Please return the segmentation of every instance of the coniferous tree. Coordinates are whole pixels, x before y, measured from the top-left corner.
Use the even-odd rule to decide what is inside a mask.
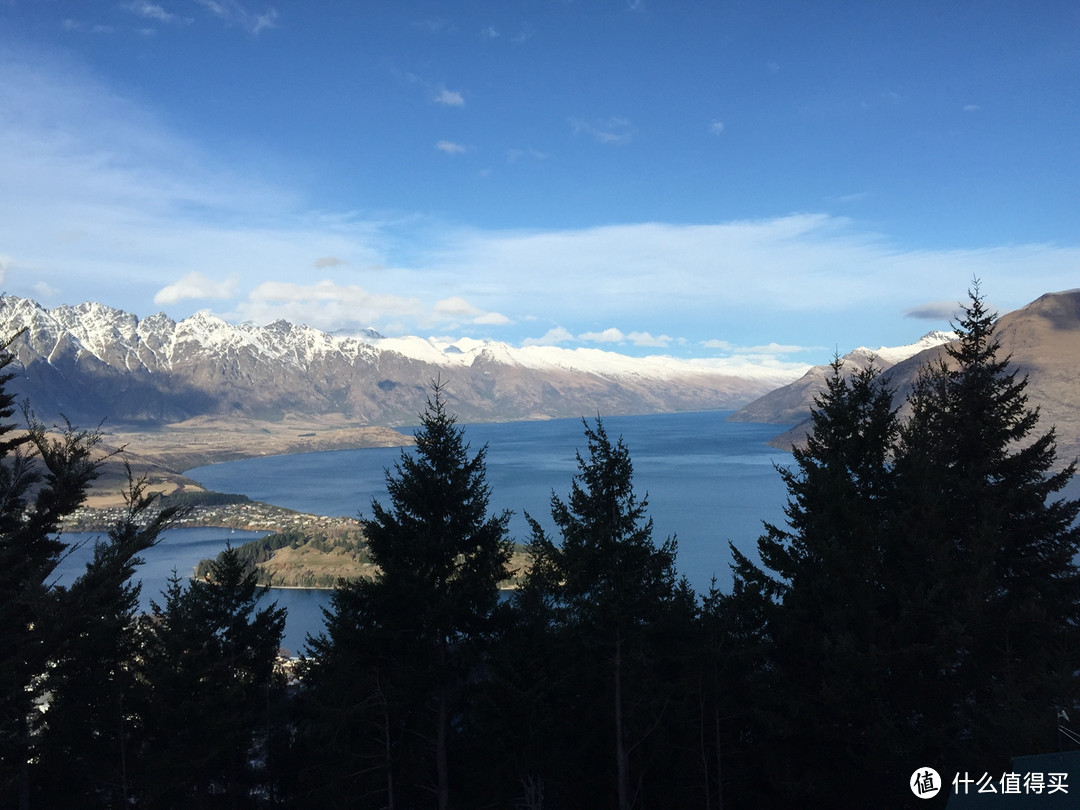
[[[451,803],[451,760],[455,732],[466,726],[467,695],[482,679],[477,677],[498,601],[498,583],[506,578],[511,549],[506,535],[510,512],[488,515],[490,491],[486,481],[485,448],[471,455],[463,432],[447,409],[442,383],[434,383],[411,453],[406,451],[386,478],[390,506],[373,501],[371,517],[362,521],[373,562],[379,567],[374,581],[349,583],[337,591],[327,618],[327,633],[309,642],[315,655],[309,671],[308,704],[324,738],[331,740],[336,759],[313,769],[331,802],[333,792],[346,807],[377,793],[386,806],[410,806],[430,796],[441,810]],[[344,709],[334,718],[335,705]]]
[[[1055,750],[1058,707],[1073,706],[1077,696],[1072,655],[1080,638],[1080,573],[1075,562],[1080,546],[1080,501],[1062,499],[1059,494],[1076,470],[1075,462],[1063,467],[1058,464],[1054,429],[1038,432],[1039,411],[1027,405],[1027,379],[1001,353],[995,330],[996,316],[987,309],[977,281],[957,327],[959,339],[947,348],[947,358],[924,370],[911,397],[912,415],[903,430],[896,464],[908,551],[894,562],[908,581],[921,583],[897,610],[897,629],[906,634],[912,654],[903,663],[907,703],[922,722],[910,728],[915,753],[934,757],[953,770],[1007,765],[1009,756]]]
[[[679,604],[675,568],[676,542],[672,537],[658,546],[653,542],[647,496],[639,500],[633,489],[633,466],[624,441],[612,442],[599,418],[594,428],[585,423],[588,457],[577,454],[578,466],[567,501],[552,495],[551,512],[562,542],[556,544],[531,517],[533,566],[521,599],[549,599],[560,663],[569,669],[568,690],[554,698],[563,704],[553,709],[573,722],[573,747],[567,746],[551,777],[571,781],[561,787],[573,794],[562,798],[568,805],[613,806],[626,810],[651,790],[646,775],[662,747],[656,732],[671,699],[673,681],[665,682],[660,644],[675,606]]]
[[[726,602],[739,645],[760,655],[760,687],[752,702],[760,708],[747,724],[747,737],[758,741],[766,774],[780,789],[772,801],[778,805],[834,806],[837,786],[860,800],[904,803],[912,798],[907,780],[918,763],[933,762],[941,773],[1006,767],[1010,756],[1052,750],[1055,708],[1075,701],[1074,666],[1069,659],[1080,623],[1080,579],[1074,560],[1080,547],[1079,502],[1056,498],[1076,467],[1057,468],[1053,430],[1035,436],[1038,412],[1027,407],[1024,378],[998,355],[993,321],[976,286],[945,360],[924,370],[910,397],[911,416],[903,423],[895,421],[890,390],[872,371],[844,381],[837,363],[818,402],[807,446],[795,452],[796,469],[782,473],[788,486],[787,529],[770,526],[759,542],[761,567],[734,550],[735,587]]]
[[[42,678],[65,639],[65,628],[57,624],[69,615],[51,578],[67,546],[58,536],[61,520],[81,505],[88,487],[98,474],[98,464],[91,455],[99,436],[67,425],[54,438],[23,403],[25,429],[10,420],[15,412],[15,397],[6,388],[15,375],[7,369],[16,357],[9,349],[13,338],[0,347],[0,789],[6,805],[29,808],[32,787],[30,769],[41,713],[33,708],[46,700]]]
[[[255,804],[255,787],[265,796],[275,794],[274,777],[265,758],[270,742],[271,706],[281,685],[273,670],[285,622],[285,610],[274,603],[259,609],[257,602],[266,590],[257,585],[255,571],[244,565],[230,546],[211,565],[208,579],[183,582],[174,574],[165,592],[163,605],[151,602],[152,614],[144,624],[139,674],[143,685],[137,709],[142,724],[137,758],[141,801],[150,807],[247,807]]]
[[[849,376],[837,357],[812,410],[812,425],[805,447],[794,447],[794,468],[778,468],[787,487],[786,526],[769,525],[757,544],[762,568],[732,547],[736,584],[727,606],[742,626],[735,649],[756,652],[753,700],[759,737],[766,744],[757,752],[758,764],[773,774],[767,783],[779,791],[780,803],[828,804],[839,779],[859,796],[879,780],[882,742],[877,718],[887,714],[882,645],[887,645],[888,629],[882,609],[882,595],[894,587],[885,561],[893,496],[892,454],[898,430],[892,391],[874,364]]]
[[[141,652],[136,637],[136,612],[141,584],[131,582],[142,552],[152,547],[177,514],[174,508],[151,511],[157,497],[146,491],[146,481],[133,479],[129,469],[126,513],[108,533],[107,539],[96,541],[93,558],[67,590],[58,586],[55,622],[62,641],[41,681],[51,697],[40,734],[40,759],[38,769],[43,775],[39,799],[44,806],[114,807],[128,804],[135,794],[129,772],[134,772],[138,719],[134,714],[137,660]]]
[[[119,705],[130,684],[125,670],[130,660],[130,627],[136,590],[129,582],[141,552],[153,545],[174,513],[165,509],[152,518],[143,517],[155,499],[129,474],[128,511],[99,546],[85,572],[68,587],[57,584],[55,570],[70,547],[60,533],[63,519],[79,508],[104,459],[94,453],[100,438],[98,432],[78,430],[68,423],[50,430],[35,417],[28,402],[22,405],[23,429],[9,419],[15,414],[14,397],[6,388],[14,375],[7,369],[15,359],[9,341],[0,348],[0,804],[16,807],[107,804],[125,796],[126,711]]]
[[[33,725],[41,716],[33,707],[45,699],[41,677],[64,641],[63,630],[53,620],[66,612],[56,601],[58,596],[51,577],[67,545],[56,537],[61,519],[80,506],[89,483],[96,477],[97,466],[90,456],[97,437],[69,428],[57,439],[50,438],[43,427],[33,422],[28,432],[4,441],[4,457],[0,463],[0,680],[0,787],[12,806],[28,807],[30,799],[29,762],[35,731]],[[9,405],[0,412],[5,417],[12,413]]]

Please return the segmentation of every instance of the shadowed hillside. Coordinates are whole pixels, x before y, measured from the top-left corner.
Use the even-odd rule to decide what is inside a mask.
[[[1080,347],[1080,289],[1044,295],[1025,307],[1001,316],[996,326],[1003,356],[1009,356],[1021,373],[1028,375],[1029,404],[1040,408],[1042,428],[1056,427],[1060,460],[1066,462],[1080,454]],[[805,439],[812,400],[822,389],[825,378],[825,366],[811,370],[799,380],[752,402],[732,416],[732,420],[774,423],[797,423],[795,427],[772,440],[775,446],[789,448]],[[920,369],[928,363],[937,363],[945,354],[943,344],[925,350],[894,365],[879,361],[878,366],[887,368],[891,383],[897,390],[897,402],[905,399]],[[851,372],[865,367],[870,355],[866,350],[858,350],[844,357],[845,368]]]

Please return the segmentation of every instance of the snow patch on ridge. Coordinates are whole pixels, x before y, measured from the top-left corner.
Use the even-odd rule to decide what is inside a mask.
[[[936,330],[928,333],[914,343],[896,347],[881,347],[877,349],[870,349],[866,347],[859,347],[851,353],[866,356],[872,355],[891,366],[901,362],[923,351],[955,340],[957,336],[955,332],[947,332]]]

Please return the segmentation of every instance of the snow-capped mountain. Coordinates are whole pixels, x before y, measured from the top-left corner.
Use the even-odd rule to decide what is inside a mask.
[[[792,375],[747,367],[733,370],[718,362],[685,361],[667,357],[633,358],[606,351],[549,347],[514,348],[502,343],[466,339],[450,342],[414,337],[386,338],[373,331],[332,334],[280,320],[262,327],[251,323],[234,325],[204,311],[177,322],[162,314],[143,318],[93,302],[48,310],[28,299],[0,296],[0,322],[6,335],[22,332],[10,346],[15,355],[13,389],[29,398],[42,417],[64,416],[76,423],[168,423],[208,414],[274,419],[286,414],[340,414],[360,424],[402,425],[414,423],[435,378],[446,383],[449,404],[461,421],[472,421],[735,408],[791,380]]]
[[[876,350],[863,347],[856,348],[849,356],[859,355],[867,358],[874,357],[879,367],[886,368],[901,362],[926,350],[948,343],[956,338],[956,333],[935,330],[928,333],[914,343],[896,347],[880,347]]]
[[[1039,431],[1055,428],[1060,463],[1064,464],[1080,455],[1080,368],[1075,359],[1080,355],[1080,289],[1044,294],[1026,306],[1000,316],[994,333],[1000,344],[999,359],[1009,358],[1012,366],[1027,379],[1028,403],[1040,411]],[[731,417],[735,420],[792,424],[796,426],[772,441],[781,447],[789,447],[805,440],[812,400],[823,388],[827,367],[815,367],[797,381],[771,392],[741,409]],[[920,372],[929,363],[950,362],[944,345],[954,337],[952,333],[932,332],[911,346],[879,350],[857,349],[844,357],[846,371],[864,368],[872,355],[879,368],[888,369],[889,382],[896,390],[895,402],[903,411],[905,399]]]
[[[829,366],[814,366],[798,379],[768,393],[738,410],[731,418],[736,421],[788,424],[796,424],[808,418],[813,401],[823,388],[825,379],[829,372]],[[914,343],[896,347],[880,347],[876,349],[858,347],[842,357],[845,371],[849,374],[866,368],[872,361],[878,368],[883,370],[891,368],[930,349],[946,344],[956,338],[953,332],[931,331]]]

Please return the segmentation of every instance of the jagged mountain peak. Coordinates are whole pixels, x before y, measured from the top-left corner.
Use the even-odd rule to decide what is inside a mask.
[[[869,359],[872,355],[877,361],[879,366],[889,367],[930,348],[950,342],[956,338],[956,333],[934,330],[927,333],[913,343],[895,347],[880,347],[876,349],[872,349],[865,347],[858,347],[846,356],[852,359],[856,357]]]
[[[29,327],[13,346],[23,371],[17,383],[41,414],[63,414],[78,422],[165,422],[205,415],[242,415],[264,417],[340,414],[360,424],[413,425],[433,379],[446,379],[452,406],[461,420],[500,421],[526,418],[733,408],[786,381],[773,376],[737,376],[724,369],[666,357],[632,358],[610,352],[542,347],[515,348],[501,342],[410,337],[386,338],[374,331],[332,334],[281,319],[262,327],[252,323],[233,325],[205,309],[177,322],[160,312],[141,321],[136,316],[95,302],[47,310],[24,298],[0,297],[0,321],[15,329]]]
[[[200,310],[176,323],[190,330],[207,329],[229,331],[249,331],[243,326],[237,327],[230,324],[220,317],[208,310]],[[256,330],[259,327],[251,327]]]

